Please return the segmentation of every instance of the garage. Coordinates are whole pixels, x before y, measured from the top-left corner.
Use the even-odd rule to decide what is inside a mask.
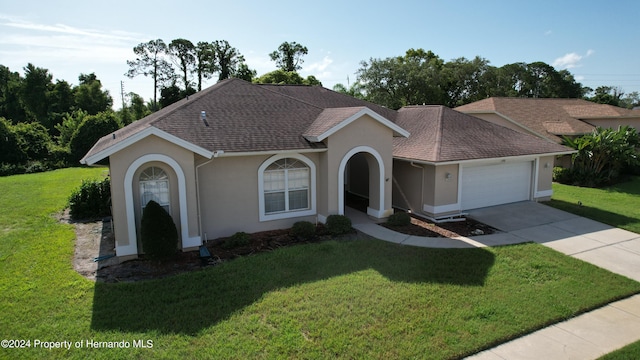
[[[467,165],[462,168],[461,195],[461,204],[463,210],[473,209],[521,201],[530,200],[531,196],[532,171],[533,165],[533,161],[523,161],[525,162],[506,163],[472,166],[474,165]]]

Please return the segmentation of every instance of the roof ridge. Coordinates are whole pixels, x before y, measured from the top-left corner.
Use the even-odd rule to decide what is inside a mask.
[[[437,123],[435,137],[435,142],[434,147],[436,151],[435,154],[437,154],[437,161],[439,161],[441,156],[443,130],[444,114],[444,106],[439,106],[437,118]]]
[[[275,94],[285,97],[304,104],[311,106],[318,109],[324,110],[325,108],[322,107],[308,102],[284,93],[267,88],[270,86],[283,86],[298,85],[310,87],[317,86],[315,85],[293,84],[282,84],[284,85],[276,84],[255,84],[251,83],[251,85],[255,85],[268,91]]]

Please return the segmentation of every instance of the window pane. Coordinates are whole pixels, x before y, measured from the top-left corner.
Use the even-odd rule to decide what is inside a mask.
[[[305,188],[305,190],[301,190],[289,191],[289,210],[305,209],[309,207],[308,204],[308,192]]]
[[[308,188],[309,184],[309,172],[307,168],[302,169],[292,169],[288,170],[288,186],[290,190],[295,189],[304,189]]]
[[[285,196],[284,192],[273,192],[264,194],[265,204],[265,213],[281,212],[285,210]]]
[[[264,191],[281,191],[285,189],[285,184],[284,170],[278,171],[264,171]]]

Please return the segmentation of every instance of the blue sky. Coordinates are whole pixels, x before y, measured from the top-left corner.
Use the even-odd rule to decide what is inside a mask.
[[[120,103],[120,82],[124,81],[125,92],[134,91],[149,100],[153,95],[152,79],[141,76],[131,79],[123,75],[129,69],[125,61],[134,59],[132,48],[139,43],[160,38],[167,43],[176,38],[186,38],[195,43],[199,41],[227,40],[244,55],[249,66],[261,75],[276,68],[267,55],[285,41],[295,41],[308,47],[309,53],[304,59],[302,76],[315,75],[328,88],[353,80],[362,60],[403,55],[408,48],[431,50],[446,61],[456,58],[482,56],[495,66],[518,62],[542,61],[561,69],[567,69],[584,85],[594,88],[601,85],[619,86],[627,93],[640,90],[640,2],[635,0],[610,2],[585,0],[581,1],[366,1],[331,0],[319,2],[287,1],[153,1],[49,1],[22,0],[4,3],[0,10],[0,63],[19,73],[30,62],[37,66],[47,68],[54,77],[76,84],[79,73],[95,73],[114,98],[117,108]]]

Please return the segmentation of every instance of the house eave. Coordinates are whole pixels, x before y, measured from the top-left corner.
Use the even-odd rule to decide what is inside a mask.
[[[394,159],[421,164],[436,166],[450,165],[457,164],[466,164],[479,162],[496,161],[515,161],[522,160],[533,159],[544,156],[556,156],[567,155],[572,154],[577,152],[576,150],[567,151],[546,153],[499,157],[487,158],[483,158],[460,160],[438,161],[431,161],[416,159],[407,158],[405,157],[393,156]]]
[[[80,161],[83,164],[88,165],[92,165],[112,155],[149,136],[153,135],[204,157],[210,159],[214,156],[214,152],[208,150],[168,133],[155,127],[152,126],[132,135],[121,141],[98,152],[92,155],[83,157]],[[107,136],[112,136],[111,134]]]
[[[338,124],[332,127],[320,135],[314,136],[304,135],[304,138],[312,142],[320,142],[342,129],[357,119],[365,115],[369,116],[383,125],[389,128],[393,131],[395,136],[409,137],[410,133],[393,122],[370,109],[366,107],[345,119]]]

